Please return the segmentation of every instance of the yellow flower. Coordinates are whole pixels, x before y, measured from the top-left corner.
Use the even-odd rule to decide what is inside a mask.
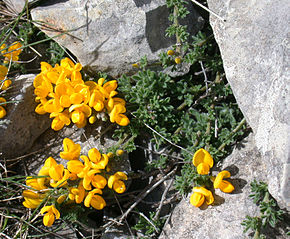
[[[57,203],[60,204],[64,202],[66,200],[67,196],[67,195],[64,194],[64,195],[59,196],[57,199]]]
[[[47,187],[43,185],[39,184],[38,180],[36,179],[38,178],[33,178],[30,176],[26,178],[26,185],[38,191],[39,190],[46,189]]]
[[[120,149],[119,150],[118,149],[116,153],[118,157],[119,156],[120,156],[124,154],[124,151]]]
[[[102,111],[104,107],[104,103],[105,99],[104,95],[98,90],[94,90],[91,95],[90,98],[89,102],[89,106],[94,108],[97,111]]]
[[[36,77],[34,81],[34,88],[35,86],[34,94],[38,97],[42,98],[46,98],[49,94],[53,92],[53,88],[52,84],[48,80],[40,78],[41,77]]]
[[[205,200],[208,205],[209,205],[213,203],[214,202],[214,198],[211,191],[208,190],[203,187],[194,187],[192,191],[195,192],[191,195],[190,199],[190,203],[194,206],[199,207],[204,203]]]
[[[113,110],[109,113],[110,117],[110,121],[113,123],[115,122],[121,126],[127,126],[129,123],[130,122],[128,118],[123,113],[127,112],[126,111],[126,109],[124,105],[120,104],[116,104],[115,106],[114,104]]]
[[[39,191],[41,190],[46,188],[46,187],[39,184],[37,180],[37,178],[27,177],[26,180],[26,185],[31,188],[31,189],[23,191],[22,196],[23,196],[25,201],[24,200],[23,205],[27,208],[37,208],[40,203],[42,202],[43,198],[45,198],[45,193]]]
[[[105,154],[100,155],[102,154],[95,148],[93,148],[89,150],[88,153],[89,158],[92,163],[91,162],[91,167],[98,170],[99,169],[103,169],[107,166],[109,159],[107,155]]]
[[[108,182],[108,186],[109,188],[113,188],[117,193],[121,193],[125,192],[126,188],[124,182],[120,180],[127,180],[127,175],[125,173],[121,172],[116,172],[115,174],[109,177]]]
[[[23,46],[22,45],[20,42],[14,42],[8,49],[8,51],[4,50],[0,52],[2,53],[9,52],[11,52],[3,55],[3,56],[10,60],[14,61],[18,61],[19,57],[18,55],[22,52],[22,49],[18,49]],[[1,47],[2,49],[5,48],[6,48],[6,46],[4,43]]]
[[[50,206],[46,206],[41,209],[40,213],[43,215],[45,213],[46,213],[43,218],[43,224],[48,227],[52,226],[53,222],[54,224],[55,219],[59,219],[60,218],[60,214],[58,210],[52,205]]]
[[[64,111],[59,113],[57,112],[53,112],[50,114],[50,118],[54,118],[51,124],[51,128],[56,131],[57,131],[61,130],[64,126],[65,125],[69,125],[71,122],[70,118],[70,114],[69,114],[68,110],[66,110]],[[43,108],[38,108],[41,109]]]
[[[41,187],[45,187],[45,186],[47,183],[49,179],[49,172],[50,168],[56,165],[57,165],[57,164],[54,158],[50,157],[48,158],[47,158],[44,165],[40,170],[38,174],[38,176],[46,176],[48,177],[43,177],[37,178],[37,182],[40,186]]]
[[[25,206],[27,208],[33,209],[37,208],[42,201],[44,199],[35,199],[27,197],[24,197],[25,201],[22,203],[24,207]]]
[[[6,115],[6,111],[4,107],[0,105],[0,119],[5,117]]]
[[[2,82],[5,78],[8,72],[8,68],[2,65],[0,65],[0,83],[2,83]]]
[[[81,148],[80,144],[78,144],[74,143],[71,139],[67,138],[66,137],[63,141],[63,147],[64,151],[62,152],[60,152],[60,157],[67,160],[77,160],[79,158],[80,154]]]
[[[87,118],[91,115],[92,111],[90,107],[88,105],[84,104],[74,104],[76,105],[72,105],[69,109],[69,112],[71,112],[71,119],[73,123],[75,123],[78,128],[81,128],[85,126],[87,122]]]
[[[175,63],[178,64],[182,63],[181,62],[181,58],[180,57],[176,57],[175,59]]]
[[[170,56],[175,54],[176,53],[172,50],[168,50],[167,53],[167,55],[171,55]]]
[[[74,80],[72,81],[81,79],[81,75],[79,71],[81,71],[82,67],[82,65],[80,63],[74,64],[70,59],[66,57],[67,58],[62,59],[60,65],[64,70],[67,76],[71,77]]]
[[[218,188],[222,191],[226,193],[230,193],[234,190],[234,186],[229,182],[225,180],[222,179],[225,178],[229,178],[231,176],[229,172],[225,170],[218,173],[218,174],[214,181],[214,188]]]
[[[85,199],[84,204],[86,207],[90,207],[91,206],[98,210],[102,210],[106,205],[106,203],[105,200],[100,196],[95,194],[102,194],[102,191],[99,189],[97,188],[89,192]]]
[[[59,97],[54,93],[49,93],[49,96],[53,98],[49,99],[45,104],[44,102],[44,110],[49,113],[53,113],[54,112],[59,113],[63,111],[64,107],[61,106]]]
[[[71,99],[71,95],[75,92],[74,89],[69,82],[62,82],[55,86],[55,92],[58,97],[59,97],[60,101],[60,105],[63,107],[70,107],[72,103]]]
[[[0,87],[1,85],[0,89],[4,91],[5,90],[6,90],[11,86],[12,82],[11,80],[7,80],[7,79],[3,82],[1,82],[1,83]]]
[[[89,123],[92,124],[93,124],[97,121],[97,117],[94,115],[93,115],[89,117]]]
[[[79,204],[80,203],[84,200],[85,194],[85,188],[83,186],[83,181],[81,180],[77,188],[70,188],[69,198],[70,200],[74,200],[75,202]]]
[[[134,63],[133,65],[132,63],[132,67],[139,68],[139,64],[138,63]]]
[[[70,175],[69,171],[66,169],[63,168],[65,167],[61,164],[55,164],[57,165],[53,165],[49,170],[49,175],[51,178],[50,185],[53,187],[61,187],[66,185],[67,183],[68,178],[69,180]]]
[[[195,152],[195,153],[192,160],[193,164],[193,165],[197,167],[197,172],[202,175],[205,175],[209,173],[210,168],[212,168],[214,163],[212,158],[210,154],[205,150],[202,148]]]

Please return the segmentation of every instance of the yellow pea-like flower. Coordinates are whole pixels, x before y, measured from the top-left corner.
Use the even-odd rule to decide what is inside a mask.
[[[197,172],[202,175],[205,175],[209,173],[210,168],[212,168],[214,163],[212,158],[210,154],[204,149],[202,148],[195,152],[195,153],[192,160],[193,165],[197,167]]]
[[[99,195],[95,195],[98,194],[102,194],[102,192],[101,190],[97,188],[89,192],[84,201],[84,205],[87,207],[89,207],[91,206],[98,210],[102,210],[106,205],[106,203],[104,199]]]
[[[54,224],[55,219],[59,219],[60,218],[60,214],[58,210],[52,205],[50,206],[46,206],[42,208],[40,212],[42,215],[45,214],[43,218],[43,224],[48,227],[52,226],[53,222]]]
[[[62,159],[71,160],[78,160],[80,155],[81,149],[81,148],[80,144],[78,144],[74,143],[71,139],[67,138],[66,137],[63,141],[63,147],[64,151],[62,152],[60,152],[60,156]]]
[[[213,203],[214,202],[214,198],[212,192],[203,187],[195,187],[192,189],[193,193],[190,198],[190,203],[195,206],[198,207],[200,207],[203,203],[204,201],[209,205]]]
[[[116,172],[115,174],[109,177],[108,182],[108,186],[109,188],[113,188],[117,193],[121,193],[125,192],[126,188],[126,187],[123,181],[121,180],[126,180],[128,179],[126,174],[123,172]]]
[[[221,171],[214,180],[214,188],[218,188],[222,191],[226,193],[230,193],[235,189],[233,185],[229,182],[225,180],[222,179],[225,178],[229,178],[231,176],[229,171],[223,170],[225,171]]]

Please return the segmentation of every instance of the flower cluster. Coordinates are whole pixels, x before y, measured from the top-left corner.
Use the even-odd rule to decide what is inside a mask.
[[[64,204],[73,203],[79,204],[83,202],[85,207],[92,207],[98,210],[102,210],[106,205],[105,199],[101,196],[106,186],[118,193],[123,193],[127,189],[123,180],[127,180],[127,175],[123,172],[117,172],[111,175],[107,174],[109,170],[107,166],[110,159],[123,153],[120,149],[116,155],[111,152],[107,154],[102,154],[95,148],[90,149],[87,155],[80,155],[81,147],[79,144],[75,144],[72,140],[65,138],[63,144],[64,151],[59,154],[62,159],[68,160],[66,169],[62,164],[58,164],[55,159],[51,157],[47,158],[44,165],[40,170],[36,177],[27,177],[26,182],[28,189],[23,191],[24,200],[23,205],[28,208],[36,208],[43,204],[45,204],[41,210],[41,214],[45,214],[43,218],[43,224],[50,227],[60,216],[59,210]]]
[[[212,168],[214,163],[213,159],[210,154],[206,150],[202,148],[195,152],[195,153],[192,160],[193,165],[196,167],[198,174],[202,175],[206,175],[209,174],[210,168]],[[214,202],[214,198],[212,192],[204,187],[194,187],[192,191],[193,191],[193,193],[190,198],[190,203],[196,207],[200,207],[204,202],[204,200],[208,206]],[[222,179],[231,177],[230,172],[229,172],[225,170],[218,173],[219,174],[215,177],[211,177],[212,182],[213,180],[213,185],[215,189],[219,189],[224,192],[226,193],[230,193],[234,190],[234,186],[229,182],[225,180]]]
[[[7,51],[6,48],[7,48],[6,44],[2,44],[0,48],[0,52],[5,58],[4,63],[6,63],[11,60],[12,61],[18,61],[19,59],[19,55],[22,51],[22,49],[18,49],[22,47],[22,44],[19,42],[13,42],[11,46],[10,46]]]
[[[7,60],[16,61],[20,58],[19,57],[18,55],[21,53],[22,49],[17,49],[23,46],[21,44],[20,42],[14,42],[8,49],[8,51],[4,48],[8,48],[6,46],[6,44],[2,44],[0,48],[0,53],[5,57],[4,62],[5,63],[6,63],[9,61]],[[7,80],[8,69],[6,66],[2,65],[0,65],[0,95],[2,90],[3,91],[4,91],[8,89],[12,83],[12,81],[8,79]],[[6,116],[6,111],[4,107],[6,106],[5,101],[6,103],[6,99],[2,97],[0,97],[0,119]],[[8,52],[9,52],[10,53],[5,53]]]
[[[60,65],[56,64],[54,68],[46,62],[41,62],[41,73],[37,75],[33,83],[35,88],[34,93],[36,96],[36,102],[38,102],[35,112],[39,114],[44,114],[48,113],[53,120],[50,127],[56,131],[63,129],[64,125],[69,125],[72,121],[77,127],[81,128],[85,126],[88,120],[92,124],[106,112],[109,116],[111,123],[115,122],[121,126],[125,126],[129,124],[129,119],[124,114],[126,111],[125,102],[122,98],[115,97],[118,93],[116,90],[118,84],[116,80],[107,81],[105,84],[105,78],[100,78],[97,83],[93,81],[83,81],[82,76],[80,72],[82,68],[80,63],[74,64],[68,57],[61,60]]]

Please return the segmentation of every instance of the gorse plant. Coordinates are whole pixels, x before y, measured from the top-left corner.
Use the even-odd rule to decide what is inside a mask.
[[[254,231],[254,239],[266,238],[262,231],[270,225],[273,229],[278,222],[283,220],[283,216],[284,212],[279,208],[275,200],[268,191],[268,187],[266,183],[262,182],[257,182],[255,179],[251,184],[251,192],[253,193],[248,196],[254,201],[254,203],[258,205],[260,209],[260,216],[252,217],[247,215],[245,220],[241,224],[245,227],[244,232],[245,234],[249,230]]]

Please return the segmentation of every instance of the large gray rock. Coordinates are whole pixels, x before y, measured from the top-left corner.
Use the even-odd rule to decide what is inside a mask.
[[[213,16],[211,18],[211,24],[222,55],[226,75],[239,105],[248,122],[255,133],[255,137],[257,146],[262,155],[262,159],[266,166],[265,170],[270,192],[278,201],[281,206],[290,208],[290,186],[289,182],[290,172],[290,140],[289,136],[290,130],[290,112],[289,108],[290,96],[289,92],[290,82],[289,62],[290,50],[289,37],[290,5],[288,0],[275,1],[269,0],[252,0],[248,1],[232,0],[224,0],[220,1],[208,0],[208,4],[211,9],[221,16],[226,19],[225,23]]]
[[[15,103],[7,104],[6,109],[7,109],[7,113],[6,117],[0,120],[0,133],[1,137],[0,144],[0,151],[3,157],[9,158],[12,157],[20,156],[27,152],[35,141],[46,129],[50,127],[50,123],[51,119],[46,115],[39,115],[34,111],[37,104],[34,100],[34,92],[33,81],[36,75],[30,74],[28,75],[22,75],[11,82],[13,82],[10,89],[8,90],[5,97],[7,101],[15,101]]]
[[[117,76],[126,73],[132,73],[136,71],[132,64],[138,62],[140,58],[146,55],[149,63],[156,61],[159,53],[176,43],[175,38],[169,38],[165,37],[165,30],[170,24],[168,20],[168,10],[165,4],[165,0],[146,1],[142,0],[121,0],[117,1],[113,0],[79,0],[57,1],[50,0],[45,2],[45,6],[38,7],[31,12],[33,20],[48,23],[45,25],[52,29],[48,29],[42,25],[40,27],[48,36],[53,37],[61,33],[57,29],[70,32],[55,38],[56,41],[68,49],[75,55],[82,65],[86,66],[93,70],[97,70],[106,72],[113,76]],[[195,10],[192,3],[188,3],[190,14],[185,20],[185,24],[189,24],[189,31],[191,35],[196,34],[203,25],[203,20]]]
[[[231,179],[227,179],[235,186],[235,190],[230,194],[223,193],[218,189],[214,191],[215,203],[205,208],[196,208],[189,203],[189,197],[182,200],[174,210],[169,221],[165,226],[159,238],[160,239],[190,239],[194,238],[215,239],[238,239],[253,238],[249,235],[250,231],[246,234],[242,233],[244,229],[241,223],[245,219],[246,215],[253,216],[259,215],[259,209],[249,197],[251,190],[250,183],[255,179],[258,181],[265,181],[267,176],[267,163],[261,160],[261,156],[255,145],[254,137],[253,133],[234,149],[232,154],[225,159],[222,167],[219,171],[223,169],[229,170],[232,174]],[[285,232],[281,229],[276,228],[276,231],[266,232],[268,238],[286,238]],[[214,171],[214,176],[218,173]]]

